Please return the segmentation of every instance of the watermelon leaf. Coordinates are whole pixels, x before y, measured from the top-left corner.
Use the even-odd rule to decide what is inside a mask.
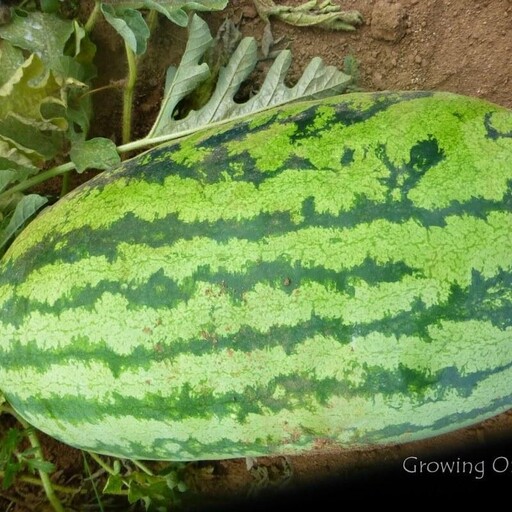
[[[118,474],[111,474],[108,478],[103,489],[103,494],[107,494],[120,495],[125,493],[123,487],[124,485],[122,476]]]
[[[17,474],[23,469],[23,464],[20,460],[16,460],[14,455],[18,448],[18,446],[25,437],[25,435],[23,431],[13,428],[9,428],[0,441],[0,470],[3,471],[2,489],[8,489],[13,483]]]
[[[149,28],[141,13],[135,9],[127,8],[113,7],[109,4],[101,3],[101,10],[106,20],[118,33],[124,40],[127,46],[137,55],[145,53],[150,32]]]
[[[37,55],[46,66],[53,70],[62,74],[61,65],[61,57],[66,44],[74,30],[74,25],[72,21],[62,19],[54,14],[38,12],[24,13],[23,16],[15,14],[9,24],[0,26],[0,39],[7,41],[12,45]]]
[[[21,181],[38,172],[38,168],[32,165],[30,160],[26,157],[20,151],[15,148],[11,148],[8,143],[0,140],[0,172],[12,171],[16,172],[11,181]],[[6,183],[5,179],[7,175],[4,175],[4,179],[0,179],[0,190]]]
[[[207,24],[198,16],[194,16],[191,22],[188,41],[180,65],[177,69],[173,67],[169,67],[166,78],[165,89],[165,95],[158,116],[147,137],[157,136],[170,131],[173,120],[173,113],[179,101],[194,90],[199,84],[209,77],[210,73],[207,63],[198,64],[201,58],[208,48],[213,40],[209,31]]]
[[[141,8],[151,9],[164,14],[169,20],[182,27],[186,27],[188,23],[188,16],[186,10],[205,11],[215,11],[224,9],[228,3],[227,0],[205,0],[193,1],[171,0],[144,0],[140,1],[121,1],[116,4],[119,7],[128,7],[134,9],[143,9]]]
[[[8,185],[16,180],[17,173],[14,170],[10,169],[0,169],[0,192],[5,189]]]
[[[66,138],[74,141],[84,139],[88,130],[91,113],[91,98],[83,93],[95,72],[92,62],[94,55],[94,47],[77,23],[64,22],[54,15],[34,11],[23,16],[17,16],[12,24],[0,28],[0,37],[3,37],[0,54],[0,157],[5,157],[8,152],[13,159],[15,152],[36,167],[64,152],[68,144]],[[66,46],[74,33],[74,43],[70,51],[74,52],[75,57],[66,54]],[[0,160],[0,169],[10,168],[4,166]],[[32,53],[24,55],[23,51]]]
[[[2,488],[7,489],[13,484],[18,473],[27,470],[33,473],[36,470],[46,472],[52,472],[55,468],[52,463],[40,457],[40,452],[38,447],[31,447],[21,451],[22,442],[33,434],[33,430],[30,426],[28,429],[21,430],[16,428],[9,428],[0,440],[0,470],[3,474]],[[5,400],[0,396],[0,405]]]
[[[59,0],[40,0],[40,4],[42,12],[54,13],[58,12],[59,8]]]
[[[70,151],[70,157],[76,168],[79,173],[91,168],[100,169],[104,170],[112,167],[116,165],[121,161],[115,145],[110,139],[100,137],[96,137],[73,145]]]
[[[351,85],[352,77],[332,66],[326,66],[320,58],[313,58],[296,84],[289,88],[284,82],[292,60],[291,53],[288,49],[280,52],[267,74],[260,91],[244,103],[236,103],[233,98],[242,84],[254,69],[258,61],[257,44],[254,38],[248,37],[242,39],[226,66],[220,69],[216,86],[208,102],[198,110],[193,110],[183,119],[175,119],[173,115],[176,106],[180,100],[197,87],[198,82],[208,76],[204,63],[199,65],[200,59],[212,41],[207,25],[195,14],[190,25],[189,43],[178,70],[170,69],[161,111],[146,139],[161,138],[171,139],[216,123],[250,115],[269,108],[293,101],[319,98],[342,93]]]

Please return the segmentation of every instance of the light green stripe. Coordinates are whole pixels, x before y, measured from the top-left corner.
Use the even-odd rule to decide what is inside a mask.
[[[292,353],[288,354],[279,346],[246,352],[228,349],[201,355],[178,354],[171,359],[152,363],[143,368],[130,366],[118,375],[114,375],[106,362],[69,360],[60,365],[53,364],[45,371],[37,367],[29,366],[13,369],[0,368],[0,381],[6,393],[14,393],[21,401],[37,395],[41,399],[69,395],[99,404],[113,404],[117,394],[143,401],[147,392],[164,396],[178,396],[183,386],[189,386],[198,395],[212,393],[214,397],[229,393],[243,394],[247,388],[266,389],[276,377],[296,377],[314,380],[335,379],[352,387],[362,386],[376,368],[391,372],[408,368],[430,376],[445,368],[457,368],[462,376],[499,367],[512,362],[511,328],[502,331],[488,322],[467,321],[463,322],[443,322],[428,329],[433,341],[427,342],[414,336],[389,336],[376,332],[364,337],[355,337],[348,343],[341,343],[331,337],[318,335],[298,343]],[[290,400],[289,407],[301,405]],[[71,369],[73,378],[69,378]]]
[[[492,127],[502,134],[508,134],[512,134],[512,119],[511,110],[502,109],[492,113],[491,119],[491,123]],[[505,148],[510,147],[510,135],[507,140],[507,137],[500,138],[499,142],[500,146]]]
[[[174,308],[153,309],[148,307],[129,308],[128,300],[124,297],[106,292],[95,303],[92,311],[85,307],[65,309],[57,316],[35,310],[28,313],[21,328],[15,329],[5,321],[0,326],[0,347],[8,353],[16,341],[24,345],[34,342],[43,350],[52,350],[66,347],[82,339],[95,343],[107,342],[110,349],[119,354],[129,354],[138,346],[150,348],[157,344],[172,346],[173,342],[236,334],[244,325],[262,333],[268,332],[272,327],[293,326],[308,321],[314,316],[326,319],[339,319],[347,325],[370,322],[411,309],[417,300],[421,300],[428,306],[447,299],[449,288],[446,283],[438,283],[433,280],[407,276],[398,282],[384,282],[372,287],[364,282],[354,283],[354,294],[346,294],[333,290],[330,286],[314,282],[307,283],[297,288],[290,294],[266,284],[260,283],[243,295],[243,302],[233,301],[221,286],[198,282],[196,292],[187,302],[180,303]]]
[[[265,445],[273,442],[281,444],[276,448],[280,454],[301,452],[313,447],[314,440],[309,446],[297,446],[297,435],[312,431],[321,439],[332,438],[340,443],[354,446],[361,437],[387,428],[392,425],[408,424],[424,428],[423,432],[392,434],[378,441],[382,443],[402,442],[440,433],[473,424],[505,410],[506,406],[479,415],[474,413],[469,420],[448,425],[443,429],[435,430],[432,425],[457,411],[461,416],[483,407],[488,407],[493,400],[505,396],[512,387],[512,368],[493,374],[478,382],[470,395],[461,395],[454,389],[445,390],[441,398],[435,389],[419,403],[412,397],[402,394],[390,395],[376,394],[368,398],[359,396],[349,398],[338,396],[331,397],[327,404],[309,403],[307,407],[301,406],[287,408],[276,413],[256,414],[250,413],[243,423],[235,415],[222,417],[198,418],[184,418],[180,421],[154,421],[129,415],[118,417],[108,416],[98,421],[94,420],[75,425],[64,421],[60,422],[23,410],[23,416],[32,424],[53,436],[64,439],[70,444],[91,449],[102,446],[112,446],[112,455],[128,453],[137,459],[133,443],[139,443],[147,450],[138,457],[147,458],[149,452],[156,458],[175,460],[197,459],[197,455],[182,451],[177,442],[198,441],[206,445],[203,459],[225,458],[226,454],[209,452],[207,447],[209,443],[217,443],[227,439],[240,445],[240,456],[267,455],[269,450]],[[261,452],[249,453],[243,447],[258,440],[262,443]],[[153,440],[170,439],[161,445],[161,452],[152,446]]]
[[[91,257],[74,263],[55,262],[34,271],[17,287],[16,294],[51,305],[64,296],[71,300],[71,292],[87,286],[94,287],[104,281],[121,282],[137,286],[146,282],[153,275],[162,269],[165,275],[179,283],[192,276],[201,267],[207,266],[212,274],[221,271],[240,275],[241,280],[248,265],[259,262],[288,261],[291,267],[298,264],[305,268],[321,267],[328,270],[343,271],[362,264],[367,257],[379,263],[401,262],[416,270],[419,276],[444,282],[442,289],[454,282],[464,288],[470,284],[473,270],[480,272],[485,278],[491,277],[501,270],[512,270],[512,212],[491,212],[486,220],[464,215],[446,217],[446,227],[423,227],[413,219],[398,225],[381,218],[369,224],[361,224],[349,229],[310,227],[281,235],[265,237],[260,242],[232,239],[225,243],[201,237],[179,241],[173,245],[154,248],[143,244],[118,244],[118,258],[110,264],[104,256]],[[4,294],[5,301],[10,294]]]

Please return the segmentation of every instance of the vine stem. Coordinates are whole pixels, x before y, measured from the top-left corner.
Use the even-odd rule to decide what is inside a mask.
[[[103,460],[100,456],[93,452],[87,451],[88,455],[102,468],[108,473],[111,475],[115,475],[116,473],[112,467],[111,467],[105,462]]]
[[[110,466],[97,454],[93,452],[87,452],[95,462],[99,465],[108,473],[112,475],[117,474],[115,470]],[[148,475],[153,476],[153,472],[143,463],[137,460],[129,459],[132,463]]]
[[[122,139],[123,144],[127,144],[131,139],[132,117],[132,113],[134,90],[137,77],[137,61],[134,51],[125,43],[125,47],[128,66],[128,76],[124,90],[123,103]]]
[[[147,19],[147,23],[150,33],[153,33],[156,27],[158,20],[158,13],[156,10],[152,9],[149,12]]]
[[[64,486],[57,484],[52,484],[53,488],[57,491],[67,494],[84,494],[88,491],[85,489],[76,488],[68,486]],[[40,479],[31,475],[23,474],[16,475],[17,480],[33,485],[41,486],[43,485]],[[3,478],[5,474],[5,471],[0,471],[0,477]]]
[[[55,493],[55,489],[47,472],[38,468],[39,477],[47,497],[55,512],[65,512],[63,506]],[[27,436],[32,447],[40,460],[45,460],[42,451],[41,445],[35,432],[26,421],[22,419],[15,411],[11,411],[19,422],[27,432]]]
[[[24,191],[49,179],[60,175],[75,169],[75,165],[71,162],[66,163],[38,173],[38,174],[11,187],[1,194],[0,195],[0,200],[13,194],[14,193]]]
[[[150,476],[154,476],[153,472],[144,464],[141,462],[137,460],[133,460],[132,458],[131,462],[140,469],[148,475]]]
[[[85,24],[84,27],[85,32],[88,34],[91,32],[97,20],[100,10],[101,2],[98,0],[96,0],[94,6],[94,7]]]
[[[66,172],[63,176],[61,188],[60,197],[62,197],[68,193],[70,186],[70,174]]]

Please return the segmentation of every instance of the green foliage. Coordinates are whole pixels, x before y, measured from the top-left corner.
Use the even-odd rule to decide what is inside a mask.
[[[81,142],[77,143],[71,148],[69,156],[74,164],[77,171],[82,172],[91,166],[92,161],[96,169],[108,169],[115,166],[121,161],[115,145],[110,139],[97,137]]]
[[[17,198],[13,198],[13,202],[15,202],[15,206],[12,210],[12,214],[0,220],[0,251],[25,223],[29,219],[47,202],[46,198],[36,194],[30,194],[25,196],[21,195]],[[9,205],[5,208],[9,211]]]
[[[193,11],[215,11],[224,9],[227,5],[227,0],[197,0],[193,1],[187,0],[143,0],[141,1],[119,0],[115,2],[116,8],[125,9],[147,9],[154,10],[166,16],[171,21],[182,27],[186,27],[188,23],[188,12]]]
[[[18,475],[23,472],[27,472],[34,473],[39,470],[46,472],[51,472],[55,469],[53,464],[40,458],[37,449],[33,447],[23,449],[19,447],[28,437],[29,431],[15,428],[10,428],[0,441],[0,470],[3,474],[2,488],[7,489],[12,485]]]
[[[104,510],[102,502],[113,496],[124,497],[130,505],[142,504],[147,512],[163,512],[175,509],[182,501],[182,497],[189,489],[185,481],[188,464],[176,463],[161,464],[153,471],[139,462],[118,459],[108,460],[97,455],[90,454],[96,464],[107,472],[107,478],[98,490],[98,485],[101,472],[92,473],[84,451],[84,481],[88,481],[96,495],[99,510]],[[29,438],[35,439],[36,433],[33,427],[25,428],[21,425],[6,429],[0,440],[0,469],[1,489],[8,490],[20,480],[30,483],[36,482],[29,477],[39,472],[50,474],[56,470],[55,465],[42,458],[38,443],[30,445]],[[68,494],[78,494],[79,489],[58,486],[59,490]],[[0,404],[5,400],[0,393]]]
[[[130,461],[123,461],[122,465],[120,459],[114,459],[111,466],[96,454],[90,454],[96,462],[100,464],[107,471],[109,475],[102,489],[102,496],[114,495],[119,496],[126,496],[129,504],[143,503],[146,510],[150,512],[164,512],[180,504],[183,494],[188,491],[188,486],[185,482],[188,465],[183,463],[168,463],[154,472],[140,462]]]
[[[343,64],[343,72],[351,77],[351,83],[348,89],[351,91],[355,91],[360,90],[359,84],[360,80],[360,67],[359,63],[356,58],[353,54],[349,54],[344,57]]]
[[[86,139],[91,117],[91,98],[84,94],[95,74],[93,62],[95,47],[75,21],[65,20],[50,12],[30,12],[16,11],[10,23],[0,27],[0,36],[2,43],[0,50],[0,74],[3,78],[0,89],[0,191],[0,250],[48,199],[34,194],[25,197],[17,189],[21,183],[26,182],[52,161],[65,155],[69,147],[81,143]]]
[[[129,503],[134,503],[141,501],[144,503],[146,510],[158,512],[167,510],[170,506],[179,504],[181,500],[181,494],[187,491],[188,487],[182,479],[181,468],[176,469],[170,468],[158,475],[149,475],[141,471],[136,471],[130,475],[127,482],[128,488],[128,499]]]

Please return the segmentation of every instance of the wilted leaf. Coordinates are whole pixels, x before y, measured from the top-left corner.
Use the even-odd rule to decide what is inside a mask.
[[[221,69],[228,64],[234,52],[242,39],[242,34],[231,20],[227,19],[221,25],[214,40],[212,40],[203,56],[201,58],[201,63],[207,63],[209,70],[209,76],[196,87],[179,102],[172,116],[176,119],[182,119],[188,115],[192,110],[200,110],[210,99],[214,90],[215,90]]]
[[[301,77],[293,87],[288,87],[284,81],[292,59],[290,50],[282,50],[269,70],[259,92],[244,103],[236,103],[233,98],[241,85],[255,68],[257,61],[257,45],[254,38],[247,37],[242,40],[225,67],[221,68],[215,90],[204,107],[179,120],[173,119],[172,114],[173,107],[182,96],[175,91],[192,90],[196,85],[187,75],[186,70],[200,59],[199,51],[205,51],[199,46],[195,49],[193,62],[185,58],[172,76],[172,84],[167,86],[162,109],[147,138],[176,134],[177,135],[190,131],[195,131],[214,123],[252,114],[276,106],[293,101],[330,96],[344,92],[351,82],[351,77],[333,66],[326,66],[320,58],[314,58],[305,69]],[[206,41],[205,32],[209,30],[205,25],[197,24],[191,34],[195,40],[201,36]]]
[[[48,72],[41,60],[35,54],[31,54],[16,70],[4,84],[0,89],[0,118],[4,118],[10,113],[16,113],[21,114],[25,117],[40,118],[40,103],[51,97],[60,101],[59,95],[60,87],[52,74]]]
[[[0,139],[8,143],[10,148],[15,148],[37,165],[44,161],[52,158],[62,150],[68,129],[71,128],[68,137],[75,135],[75,126],[80,127],[83,139],[89,125],[90,111],[90,98],[79,99],[86,85],[72,76],[62,77],[49,70],[37,55],[32,54],[14,69],[13,62],[20,59],[15,57],[17,49],[13,48],[8,42],[4,41],[2,47],[8,50],[0,56],[0,69],[10,70],[11,74],[0,88]],[[81,65],[68,56],[61,55],[61,69],[72,75],[80,75]],[[4,65],[3,58],[7,54],[8,62]],[[0,155],[3,152],[0,146]]]
[[[8,81],[23,64],[25,60],[23,53],[20,49],[15,47],[5,40],[0,46],[0,88]]]
[[[11,146],[16,148],[33,161],[48,160],[54,157],[59,151],[63,144],[64,138],[64,133],[51,123],[32,119],[25,119],[15,114],[12,114],[0,120],[0,138],[9,143]]]
[[[337,30],[354,31],[358,25],[362,24],[363,20],[362,16],[359,12],[354,10],[348,11],[343,10],[339,4],[331,2],[331,0],[312,0],[296,6],[290,6],[277,4],[272,0],[258,0],[255,4],[259,14],[262,19],[267,20],[269,16],[274,16],[278,19],[291,25],[303,27],[314,26],[329,30]]]
[[[157,136],[163,133],[167,133],[168,127],[173,121],[173,113],[175,108],[179,101],[192,91],[210,75],[207,63],[198,64],[201,58],[208,48],[213,40],[206,24],[199,16],[194,16],[191,22],[187,44],[180,65],[177,69],[173,67],[168,68],[165,87],[165,93],[158,116],[148,136]]]
[[[27,176],[36,172],[37,172],[38,168],[32,164],[29,158],[28,158],[15,148],[12,147],[4,141],[0,140],[0,169],[13,169],[19,172],[26,172]]]
[[[84,141],[73,146],[70,152],[70,157],[78,172],[83,172],[84,170],[92,168],[105,170],[115,166],[121,161],[115,145],[110,139],[98,137]]]
[[[50,72],[45,68],[43,63],[37,55],[31,54],[13,73],[0,89],[0,139],[8,143],[10,148],[15,148],[20,151],[34,163],[38,163],[42,160],[52,158],[61,148],[63,140],[63,133],[59,134],[67,129],[68,123],[64,117],[65,111],[65,103],[62,99],[62,90],[61,86]],[[0,146],[0,154],[5,152]],[[54,109],[57,104],[59,109]]]

